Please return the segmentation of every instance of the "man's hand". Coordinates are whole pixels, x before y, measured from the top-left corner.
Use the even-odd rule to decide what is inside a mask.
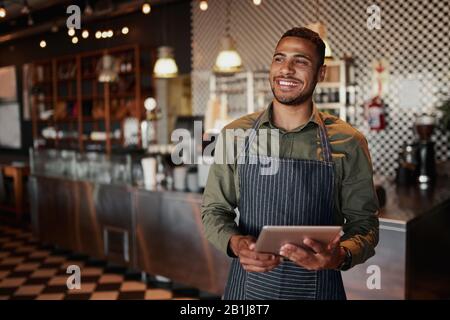
[[[339,247],[340,239],[340,235],[338,235],[327,245],[325,245],[310,239],[305,239],[303,243],[304,243],[305,248],[304,248],[290,244],[283,245],[280,250],[280,255],[281,255],[289,259],[298,265],[303,267],[308,270],[313,270],[336,269],[341,265],[345,258],[345,250],[341,247]]]
[[[230,240],[230,247],[233,252],[239,259],[242,266],[246,271],[251,272],[267,272],[277,267],[281,261],[281,258],[272,254],[259,253],[255,251],[255,244],[256,238],[249,236],[233,235]]]

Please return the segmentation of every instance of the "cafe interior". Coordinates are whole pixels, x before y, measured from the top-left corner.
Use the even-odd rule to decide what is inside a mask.
[[[221,299],[232,259],[212,245],[205,237],[201,216],[202,194],[205,189],[212,156],[204,153],[226,124],[245,115],[266,109],[273,99],[268,75],[276,42],[291,27],[305,26],[317,32],[326,44],[326,75],[313,92],[316,107],[347,122],[367,137],[379,204],[379,240],[374,257],[342,273],[347,300],[368,300],[450,299],[450,47],[450,0],[367,1],[301,0],[0,0],[0,300],[124,300]],[[190,134],[183,155],[184,162],[176,164],[171,156],[177,149],[179,129]]]

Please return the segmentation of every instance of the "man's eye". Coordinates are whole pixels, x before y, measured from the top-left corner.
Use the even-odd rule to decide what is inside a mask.
[[[280,57],[275,57],[274,60],[276,62],[281,62],[282,60],[282,58]]]
[[[305,60],[303,59],[299,59],[295,61],[297,62],[295,63],[303,65],[307,65],[309,63]]]

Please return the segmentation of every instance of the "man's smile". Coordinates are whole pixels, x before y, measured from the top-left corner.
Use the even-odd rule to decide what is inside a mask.
[[[303,83],[300,81],[295,79],[289,78],[277,77],[276,79],[275,77],[275,82],[282,92],[283,91],[289,91],[298,88]]]

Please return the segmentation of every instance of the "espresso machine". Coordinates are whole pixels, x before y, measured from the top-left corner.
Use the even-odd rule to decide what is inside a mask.
[[[415,124],[415,129],[419,140],[417,143],[417,179],[420,185],[424,187],[434,181],[436,174],[435,155],[434,146],[434,142],[431,141],[431,137],[436,123],[435,117],[431,115],[422,115],[417,117]]]

